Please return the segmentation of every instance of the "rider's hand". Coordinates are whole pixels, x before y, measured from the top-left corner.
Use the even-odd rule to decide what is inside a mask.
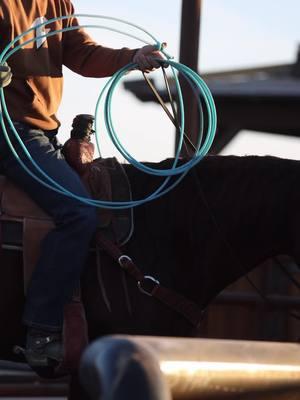
[[[149,72],[160,67],[161,66],[157,60],[155,59],[158,59],[165,60],[160,52],[161,51],[158,51],[156,47],[152,45],[147,45],[137,50],[137,51],[134,56],[132,61],[138,64],[138,68],[142,71],[145,72]],[[166,44],[164,42],[163,47],[166,47]]]
[[[9,85],[11,81],[12,77],[11,69],[10,68],[6,62],[5,61],[4,65],[0,65],[0,88],[3,88]]]

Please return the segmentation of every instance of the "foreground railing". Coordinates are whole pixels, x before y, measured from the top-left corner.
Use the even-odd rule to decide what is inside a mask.
[[[82,384],[92,399],[111,400],[127,399],[160,400],[178,399],[182,400],[193,399],[203,400],[208,399],[295,400],[300,398],[300,345],[289,343],[238,341],[150,337],[111,336],[103,338],[93,343],[86,351],[82,359],[80,374]]]
[[[81,383],[92,400],[210,400],[300,400],[300,344],[267,342],[192,339],[157,337],[110,336],[97,340],[87,348],[82,358],[80,370]],[[0,397],[65,397],[68,393],[68,378],[49,382],[39,378],[24,365],[3,362],[0,366]],[[85,396],[76,392],[74,399],[86,400]]]

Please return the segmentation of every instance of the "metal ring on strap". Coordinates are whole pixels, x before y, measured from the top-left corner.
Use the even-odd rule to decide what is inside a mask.
[[[144,280],[138,281],[138,283],[137,284],[140,291],[144,294],[148,296],[152,297],[152,294],[155,288],[160,285],[160,282],[151,276],[149,275],[145,275],[143,279]],[[154,283],[154,285],[150,292],[148,291],[142,287],[142,283],[146,281],[150,281]]]
[[[128,263],[132,263],[132,259],[128,256],[126,255],[122,255],[118,258],[118,262],[119,264],[122,268],[126,268],[126,264]]]

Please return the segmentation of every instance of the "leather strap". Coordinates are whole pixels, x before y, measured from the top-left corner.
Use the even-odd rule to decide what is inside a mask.
[[[182,295],[172,290],[161,285],[160,282],[151,276],[145,275],[141,271],[132,260],[132,259],[123,253],[120,248],[106,238],[99,232],[96,233],[96,245],[107,252],[114,260],[118,262],[119,266],[129,274],[137,283],[139,290],[144,294],[155,298],[184,317],[193,325],[198,329],[202,320],[203,312],[197,304],[187,299]]]
[[[172,110],[173,114],[170,112],[154,85],[144,72],[143,71],[143,76],[148,86],[165,112],[175,127],[178,131],[180,130],[180,126],[178,116],[175,107],[175,102],[172,96],[168,81],[164,67],[161,67],[164,78],[165,84]],[[187,153],[188,151],[187,145],[189,145],[192,151],[192,152],[196,152],[197,150],[187,134],[184,131],[184,144],[186,147]]]

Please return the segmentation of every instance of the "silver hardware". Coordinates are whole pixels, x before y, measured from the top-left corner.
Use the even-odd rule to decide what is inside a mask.
[[[126,263],[131,262],[132,264],[132,260],[129,256],[125,255],[121,255],[118,260],[119,265],[123,268],[127,267],[126,266]]]
[[[156,284],[155,285],[154,287],[158,287],[156,286],[160,285],[160,282],[151,276],[149,275],[145,275],[142,281],[138,281],[138,287],[141,292],[146,295],[152,297],[152,293],[147,292],[142,286],[142,283],[147,280],[149,280]]]
[[[25,349],[21,347],[16,345],[15,347],[14,345],[13,352],[14,354],[19,355],[24,355],[25,353]]]

